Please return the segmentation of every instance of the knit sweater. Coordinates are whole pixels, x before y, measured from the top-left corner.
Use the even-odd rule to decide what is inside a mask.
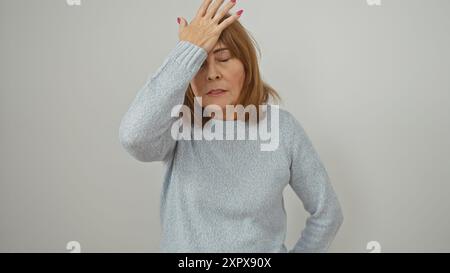
[[[277,124],[279,128],[279,142],[274,149],[267,151],[261,150],[262,139],[207,139],[177,139],[173,137],[171,126],[181,118],[172,116],[171,112],[176,105],[182,105],[187,87],[207,57],[206,49],[187,41],[178,41],[159,68],[149,76],[142,88],[138,91],[120,123],[119,140],[124,149],[134,158],[143,162],[162,161],[165,171],[160,199],[160,215],[161,231],[160,252],[326,252],[343,222],[342,210],[325,168],[305,131],[298,120],[286,110],[279,108]],[[286,214],[282,192],[288,184],[296,193],[309,215],[296,243],[289,251],[285,245],[286,229]],[[223,126],[225,133],[227,126],[236,127],[243,120],[222,120],[213,118],[211,122],[216,126]],[[265,117],[272,125],[271,114]],[[251,126],[245,126],[247,132]],[[266,109],[273,109],[272,104]]]

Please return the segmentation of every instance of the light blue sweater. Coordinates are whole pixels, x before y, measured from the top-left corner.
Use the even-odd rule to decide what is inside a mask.
[[[261,151],[261,139],[231,140],[175,140],[171,134],[172,123],[178,119],[170,115],[174,106],[183,104],[186,89],[207,57],[207,52],[201,47],[186,41],[178,41],[157,71],[151,75],[136,96],[120,122],[119,139],[125,150],[136,159],[143,162],[162,161],[166,169],[161,193],[160,216],[162,228],[160,252],[326,252],[343,221],[341,206],[331,184],[325,168],[306,133],[296,118],[286,110],[279,108],[279,146],[273,151]],[[289,184],[302,202],[309,215],[305,227],[293,249],[289,250],[285,247],[286,225],[286,215],[282,190]],[[214,119],[215,124],[223,125],[229,123],[235,126],[239,121],[230,120],[222,121]]]

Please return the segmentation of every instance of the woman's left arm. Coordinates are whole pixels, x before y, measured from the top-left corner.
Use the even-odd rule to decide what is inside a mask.
[[[301,200],[305,209],[311,215],[307,218],[306,225],[294,247],[290,252],[327,252],[328,249],[343,221],[343,215],[341,207],[336,194],[330,182],[329,176],[312,143],[302,126],[292,115],[292,119],[293,139],[290,171],[291,175],[289,183],[293,190]]]

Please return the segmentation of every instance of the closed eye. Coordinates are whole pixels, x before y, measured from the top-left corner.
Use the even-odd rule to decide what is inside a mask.
[[[231,58],[224,60],[219,60],[219,62],[226,62],[230,60]],[[207,62],[204,62],[201,67],[204,67],[206,63]]]

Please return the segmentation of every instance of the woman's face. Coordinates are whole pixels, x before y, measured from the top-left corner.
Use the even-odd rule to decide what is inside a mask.
[[[191,87],[195,96],[202,97],[202,107],[213,104],[219,105],[223,109],[223,113],[225,116],[225,105],[235,105],[242,89],[245,77],[245,73],[243,63],[238,59],[234,57],[232,59],[231,53],[222,42],[218,42],[211,52],[208,55],[206,60],[196,75],[191,82]],[[216,89],[221,89],[226,91],[208,93],[209,91]]]

